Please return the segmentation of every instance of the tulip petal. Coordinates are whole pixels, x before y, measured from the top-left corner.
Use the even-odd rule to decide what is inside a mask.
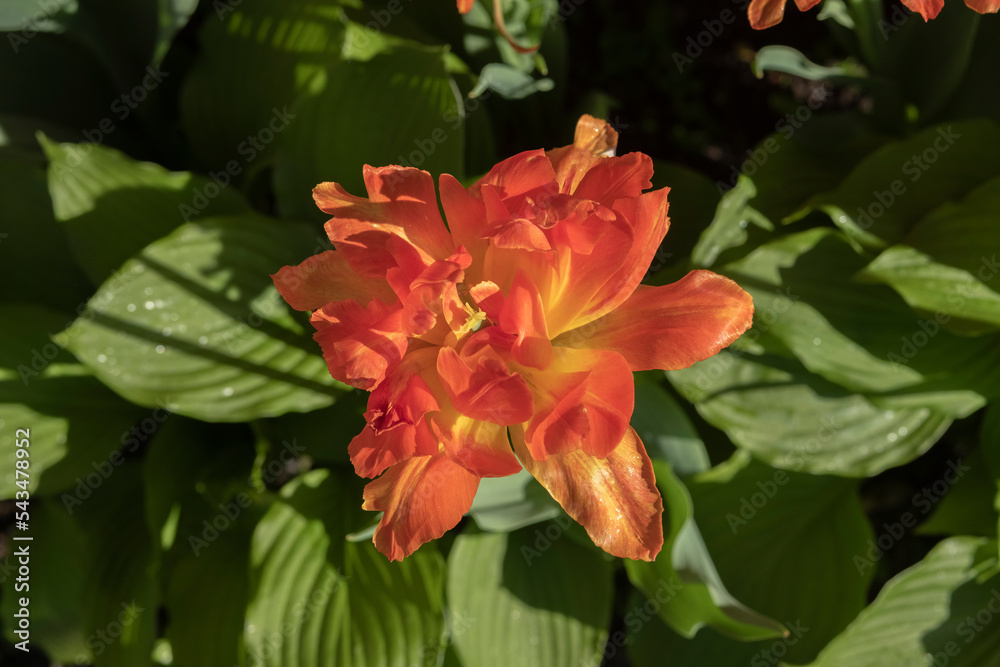
[[[473,259],[468,278],[475,283],[481,281],[482,259],[489,244],[487,240],[480,237],[486,221],[484,204],[479,196],[466,190],[457,179],[448,174],[442,174],[439,180],[441,203],[447,219],[448,227],[456,245],[465,247]]]
[[[653,164],[651,158],[641,153],[636,152],[617,157],[600,158],[585,174],[574,192],[575,197],[592,200],[610,206],[618,199],[638,197],[643,191],[652,187]]]
[[[944,5],[944,0],[902,0],[903,4],[912,11],[920,14],[925,21],[931,20],[937,17]]]
[[[515,276],[513,285],[500,314],[500,327],[504,332],[517,337],[511,348],[514,360],[523,365],[541,369],[547,367],[552,361],[552,347],[546,327],[545,312],[537,288],[522,270],[518,270]]]
[[[614,155],[618,140],[618,132],[606,121],[584,114],[578,121],[575,132],[573,145],[551,150],[546,153],[556,173],[556,181],[562,193],[573,194],[586,173],[600,158]]]
[[[391,467],[380,477],[365,486],[363,510],[385,512],[372,538],[376,548],[392,561],[401,560],[427,541],[438,538],[456,525],[470,508],[479,483],[479,478],[468,471],[444,453],[431,456],[414,457]]]
[[[518,197],[535,189],[547,187],[555,194],[556,190],[554,169],[545,152],[539,149],[520,153],[497,164],[471,188],[478,189],[485,185],[493,186],[503,200]]]
[[[366,309],[353,301],[348,300],[329,304],[313,314],[311,320],[317,330],[313,337],[320,345],[332,376],[344,383],[366,390],[371,390],[383,380],[388,369],[401,359],[407,348],[406,336],[402,333],[401,310],[396,306],[388,306],[377,300],[370,301]]]
[[[981,14],[996,13],[1000,10],[1000,0],[966,0],[966,5]]]
[[[337,183],[322,183],[313,190],[313,196],[319,208],[334,218],[325,225],[331,241],[340,249],[339,243],[361,234],[383,236],[390,234],[406,240],[430,259],[444,258],[452,254],[455,247],[440,215],[433,180],[429,173],[414,168],[394,166],[375,168],[365,165],[364,178],[369,197],[365,198],[350,195]],[[374,243],[368,243],[374,253],[379,249]]]
[[[511,427],[511,438],[515,451],[525,467],[549,492],[570,516],[584,527],[595,544],[614,556],[650,561],[655,558],[663,543],[662,520],[663,504],[657,488],[651,462],[634,430],[628,429],[612,452],[603,459],[578,451],[549,457],[543,461],[534,460],[525,444],[520,427]]]
[[[604,458],[615,448],[628,426],[634,406],[634,379],[625,359],[619,353],[602,350],[578,350],[558,348],[553,364],[544,372],[525,370],[527,382],[535,391],[535,413],[527,427],[525,438],[532,455],[537,460],[544,460],[547,456],[579,450],[597,458]]]
[[[435,436],[450,458],[478,477],[501,477],[515,474],[521,470],[521,465],[511,449],[507,433],[507,427],[485,421],[477,420],[447,408],[431,416],[430,422]]]
[[[506,426],[527,421],[534,412],[531,393],[524,379],[510,369],[488,346],[469,359],[464,359],[451,348],[442,348],[437,359],[437,371],[453,404],[458,411],[471,418]]]
[[[574,331],[567,332],[555,340],[554,344],[616,351],[623,355],[633,371],[657,369],[676,370],[712,356],[730,344],[752,325],[753,299],[732,280],[709,271],[696,270],[673,284],[658,287],[640,286],[624,304],[601,319]]]
[[[373,299],[378,299],[386,303],[393,303],[396,297],[385,282],[368,280],[359,275],[348,263],[343,253],[335,251],[325,251],[308,258],[297,266],[285,266],[271,276],[278,291],[288,304],[297,311],[310,311],[318,309],[331,302],[350,299],[365,305]]]

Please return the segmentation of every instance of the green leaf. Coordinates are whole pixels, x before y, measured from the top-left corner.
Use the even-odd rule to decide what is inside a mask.
[[[0,157],[0,201],[4,202],[0,214],[0,300],[39,303],[74,314],[77,306],[85,302],[90,293],[86,278],[76,264],[63,233],[53,217],[51,201],[48,194],[44,170],[24,159]]]
[[[1000,196],[996,195],[1000,179],[994,179],[975,191],[959,204],[946,203],[932,212],[915,226],[905,239],[908,245],[893,246],[884,252],[861,273],[862,277],[888,284],[898,291],[911,306],[934,313],[936,321],[966,333],[980,334],[1000,329],[1000,281],[995,280],[1000,266],[992,249],[1000,248],[1000,231],[995,223],[1000,210]]]
[[[924,130],[908,139],[888,144],[867,156],[834,190],[816,196],[810,203],[813,209],[823,211],[855,241],[871,248],[881,248],[902,241],[909,229],[930,210],[944,201],[959,199],[1000,173],[1000,131],[994,123],[984,120],[973,120],[938,125]]]
[[[810,61],[807,57],[797,50],[791,47],[778,45],[769,45],[762,48],[757,52],[753,65],[754,72],[758,78],[763,78],[765,71],[776,71],[791,74],[809,80],[816,81],[827,80],[833,83],[853,83],[863,85],[867,80],[861,73],[860,68],[845,63],[835,67],[824,67]]]
[[[560,524],[549,522],[544,530],[521,530],[510,533],[463,533],[457,537],[448,561],[448,601],[452,616],[452,637],[456,651],[463,664],[481,667],[516,665],[527,667],[547,667],[551,665],[599,665],[610,619],[612,595],[612,574],[610,564],[599,555],[563,537]]]
[[[706,625],[730,637],[746,641],[760,640],[782,636],[785,630],[780,624],[748,608],[729,593],[718,573],[692,515],[692,501],[688,491],[665,463],[653,461],[655,476],[664,500],[664,546],[656,560],[651,563],[625,560],[626,570],[632,583],[645,594],[661,618],[678,633],[689,638]]]
[[[1000,354],[1000,348],[992,337],[970,341],[942,330],[936,321],[920,318],[891,290],[853,282],[852,276],[866,266],[866,258],[854,250],[835,230],[817,228],[786,236],[760,247],[744,258],[723,267],[721,271],[746,288],[755,299],[755,328],[747,340],[776,336],[811,371],[846,388],[876,396],[885,405],[924,405],[961,418],[980,408],[998,388],[997,370],[977,362]]]
[[[742,246],[748,239],[747,227],[750,221],[768,230],[774,229],[770,223],[748,206],[747,202],[755,196],[756,190],[752,181],[748,178],[741,176],[736,186],[724,194],[718,206],[714,219],[711,224],[702,234],[692,252],[691,261],[694,266],[705,268],[711,267],[725,251]]]
[[[952,422],[949,416],[926,407],[883,409],[861,394],[855,394],[829,382],[805,369],[799,362],[770,353],[748,353],[741,349],[730,349],[684,370],[670,372],[668,376],[678,391],[694,402],[698,411],[707,421],[726,432],[735,444],[774,466],[800,472],[866,477],[914,459],[933,445]]]
[[[754,460],[741,451],[728,462],[687,481],[694,507],[694,514],[719,573],[737,598],[766,614],[784,621],[791,628],[809,628],[789,648],[786,660],[795,663],[811,659],[863,609],[873,573],[872,567],[859,572],[852,557],[863,553],[873,535],[858,496],[858,482],[842,478],[778,471]],[[747,576],[747,563],[753,563],[753,576]],[[773,586],[779,579],[783,586]]]
[[[78,0],[9,0],[0,7],[0,31],[9,32],[34,31],[43,32],[62,32],[66,27],[78,10]]]
[[[475,86],[468,96],[477,97],[489,90],[497,92],[501,96],[508,99],[521,99],[539,92],[546,92],[552,90],[556,84],[549,78],[534,79],[530,74],[509,65],[501,63],[490,63],[484,67]]]
[[[321,0],[305,3],[275,3],[268,0],[243,0],[239,3],[214,3],[199,32],[199,56],[184,82],[180,102],[183,129],[194,152],[206,167],[215,169],[235,160],[240,170],[240,180],[252,181],[252,174],[266,167],[272,158],[276,138],[287,123],[287,111],[328,67],[340,61],[345,32],[345,22],[341,7],[340,0]],[[342,126],[338,131],[347,132],[349,126]]]
[[[16,492],[23,490],[16,481],[28,479],[31,496],[50,495],[78,487],[71,495],[88,497],[123,460],[117,452],[124,445],[134,420],[142,416],[143,411],[122,401],[89,374],[87,370],[50,339],[52,335],[68,324],[67,317],[38,306],[0,304],[0,319],[17,326],[8,326],[0,336],[0,421],[4,425],[0,435],[0,461],[4,465],[0,480],[0,498],[14,498]],[[24,437],[16,435],[18,429],[28,429],[30,473],[27,478],[16,476],[17,442]],[[67,510],[78,504],[69,499]]]
[[[108,386],[135,404],[156,406],[207,421],[239,421],[319,408],[331,404],[338,392],[325,364],[299,317],[294,318],[267,276],[285,264],[297,263],[310,253],[311,235],[306,229],[249,216],[208,220],[188,224],[142,250],[101,287],[77,322],[57,337]]]
[[[654,377],[662,381],[662,372],[636,375],[635,404],[631,424],[641,439],[650,457],[668,462],[678,475],[688,475],[707,470],[711,465],[705,446],[693,425],[671,394],[666,391]]]
[[[317,469],[287,485],[254,531],[251,555],[251,601],[247,611],[245,637],[248,659],[255,664],[289,667],[387,665],[436,665],[444,626],[443,606],[444,562],[432,544],[426,546],[399,563],[390,563],[369,544],[345,542],[344,536],[361,525],[359,513],[353,509],[360,501],[360,486],[352,476]]]
[[[304,97],[294,108],[294,118],[282,134],[276,157],[275,187],[280,209],[285,215],[325,219],[325,215],[317,210],[311,196],[312,187],[323,181],[336,181],[355,194],[364,193],[363,166],[395,164],[418,167],[434,174],[447,172],[462,179],[465,135],[461,104],[446,66],[447,51],[443,48],[399,47],[364,62],[342,62],[317,76],[314,94]]]
[[[977,578],[996,568],[996,545],[983,539],[957,536],[940,543],[920,562],[889,581],[872,604],[862,612],[850,626],[824,649],[810,667],[839,667],[843,665],[858,667],[930,667],[936,664],[961,665],[997,665],[1000,634],[992,631],[976,632],[975,616],[984,609],[991,617],[995,615],[987,606],[996,596],[996,579],[982,581]]]
[[[56,144],[40,135],[39,139],[49,160],[49,187],[56,218],[62,225],[78,263],[96,286],[105,280],[131,256],[148,244],[172,231],[184,222],[209,215],[222,215],[247,211],[249,207],[238,194],[188,172],[169,172],[157,164],[134,161],[118,151],[92,144]]]
[[[154,64],[162,61],[169,49],[174,36],[185,26],[197,7],[199,0],[158,0],[158,20],[159,28],[157,41],[152,61]]]
[[[554,501],[546,490],[524,469],[517,474],[499,478],[482,478],[469,514],[475,518],[477,525],[485,531],[496,532],[509,532],[519,528],[557,517],[563,514],[561,507]]]

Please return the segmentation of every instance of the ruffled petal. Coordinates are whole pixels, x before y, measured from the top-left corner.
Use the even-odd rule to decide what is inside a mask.
[[[511,449],[506,427],[490,422],[477,420],[447,408],[431,416],[430,423],[436,438],[441,443],[450,458],[478,477],[500,477],[515,474],[521,470],[521,465]]]
[[[399,236],[432,259],[447,258],[455,249],[439,212],[433,180],[429,173],[414,168],[394,166],[375,168],[365,165],[364,178],[369,197],[365,198],[350,195],[337,183],[322,183],[314,189],[313,196],[319,208],[334,218],[326,226],[331,241],[340,249],[340,243],[360,234],[383,236],[389,234]],[[378,246],[370,242],[367,246]]]
[[[313,337],[320,345],[332,376],[344,383],[366,390],[371,390],[383,380],[387,371],[402,358],[407,346],[406,336],[402,332],[401,311],[398,306],[389,306],[377,300],[370,301],[367,308],[349,300],[329,304],[313,314],[311,320],[317,331]]]
[[[630,427],[611,453],[602,459],[580,451],[549,457],[542,461],[536,461],[528,450],[518,427],[512,427],[510,431],[514,448],[523,465],[549,492],[570,516],[584,527],[595,544],[614,556],[639,560],[653,561],[663,544],[662,520],[663,504],[657,488],[651,462],[638,436]]]
[[[556,347],[557,353],[553,364],[545,371],[524,371],[535,393],[536,413],[527,426],[525,437],[533,458],[543,460],[548,456],[579,450],[597,458],[604,458],[616,447],[628,426],[634,406],[634,378],[624,358],[616,352],[600,350],[576,350]]]
[[[357,474],[363,477],[375,477],[390,466],[413,456],[437,453],[437,442],[424,418],[428,413],[438,411],[440,407],[427,383],[420,375],[434,373],[436,350],[431,347],[410,352],[388,377],[371,392],[365,417],[367,426],[351,442],[348,450]]]
[[[633,371],[657,369],[676,370],[712,356],[730,344],[752,325],[753,305],[751,296],[730,279],[709,271],[699,270],[691,272],[675,283],[658,287],[640,286],[624,304],[601,319],[578,329],[561,335],[553,343],[576,348],[581,347],[615,351],[624,356]]]
[[[475,191],[485,185],[493,186],[503,200],[518,197],[533,190],[548,187],[554,192],[556,175],[552,164],[544,151],[539,149],[520,153],[497,164],[471,188]]]
[[[541,369],[546,368],[552,361],[552,347],[546,325],[545,314],[537,288],[524,272],[519,270],[515,276],[513,285],[499,316],[499,324],[502,331],[516,337],[511,349],[514,360],[523,365]]]
[[[479,483],[479,477],[469,472],[443,452],[432,456],[414,457],[391,467],[380,477],[365,486],[363,510],[385,512],[372,538],[376,548],[394,562],[412,553],[425,542],[438,538],[456,525],[470,508]]]
[[[498,355],[489,348],[484,348],[475,355],[466,359],[450,348],[442,348],[437,359],[437,370],[451,401],[457,410],[471,418],[505,426],[525,422],[534,414],[534,408],[531,392],[523,378],[511,371]]]
[[[310,257],[297,266],[285,266],[271,276],[278,291],[288,304],[297,311],[310,311],[318,309],[331,302],[350,299],[365,305],[374,298],[387,303],[393,303],[396,297],[385,282],[368,280],[359,275],[348,263],[343,253],[335,251],[326,251]]]
[[[614,155],[618,140],[618,134],[610,124],[605,121],[589,115],[584,115],[578,120],[572,145],[547,151],[547,155],[556,173],[555,179],[561,193],[572,194],[585,175],[600,158]]]
[[[593,200],[610,206],[618,199],[638,197],[643,191],[652,187],[653,164],[651,158],[641,153],[635,152],[618,157],[610,157],[598,159],[582,178],[574,193],[576,197]]]

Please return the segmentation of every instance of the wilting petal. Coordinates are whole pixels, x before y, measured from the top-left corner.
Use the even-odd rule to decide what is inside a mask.
[[[675,283],[658,287],[640,286],[624,304],[601,319],[559,337],[554,344],[616,351],[623,355],[633,371],[657,369],[672,370],[684,368],[715,354],[738,338],[752,323],[753,299],[732,280],[709,271],[698,270],[691,272]]]
[[[500,314],[500,327],[504,332],[517,337],[511,349],[514,360],[521,364],[537,368],[545,368],[552,362],[552,346],[547,332],[545,314],[537,289],[524,272],[518,271],[515,276],[513,285]]]
[[[376,548],[391,560],[400,560],[414,551],[425,542],[441,537],[445,532],[456,525],[470,508],[479,483],[479,477],[469,472],[443,452],[432,456],[414,457],[391,467],[380,477],[365,486],[363,510],[385,512],[372,539]]]
[[[365,305],[374,298],[387,303],[395,302],[395,296],[383,281],[371,281],[360,276],[348,263],[342,253],[335,251],[326,251],[310,257],[297,266],[285,266],[271,276],[278,291],[288,304],[296,310],[309,311],[318,309],[331,302],[350,299]]]
[[[401,310],[396,306],[389,306],[377,300],[370,301],[366,309],[352,300],[329,304],[313,314],[311,320],[317,331],[313,337],[320,345],[332,376],[340,381],[365,390],[371,390],[383,380],[388,369],[402,358],[407,346],[406,338],[401,329]]]
[[[500,477],[515,474],[521,470],[521,466],[511,449],[507,433],[507,427],[496,424],[467,417],[455,410],[446,408],[432,416],[430,420],[435,437],[443,446],[445,451],[453,460],[478,477]]]
[[[330,240],[340,248],[339,243],[359,234],[394,235],[401,237],[432,259],[447,258],[454,250],[454,244],[440,216],[433,180],[429,173],[414,168],[394,166],[375,168],[365,165],[364,176],[369,198],[352,196],[337,183],[322,183],[314,189],[313,196],[319,208],[333,217],[326,227]]]
[[[966,5],[981,14],[992,13],[997,13],[1000,9],[1000,0],[966,0]]]
[[[630,427],[612,452],[606,458],[598,458],[581,451],[548,457],[543,461],[534,460],[525,445],[518,426],[510,429],[514,448],[523,465],[549,492],[572,518],[584,527],[595,544],[614,556],[649,561],[653,560],[662,547],[662,500],[656,486],[651,462],[638,436]]]
[[[764,29],[780,23],[783,18],[786,0],[752,0],[748,12],[751,26],[755,29]],[[795,0],[800,11],[806,11],[818,4],[821,0]],[[904,5],[913,0],[903,0]],[[928,0],[915,0],[920,3]],[[937,2],[943,2],[943,0],[930,0]]]
[[[613,155],[617,146],[618,135],[608,122],[584,114],[577,122],[573,145],[547,151],[547,155],[555,170],[559,191],[563,193],[572,194],[587,172],[600,158]]]
[[[432,347],[410,352],[385,380],[374,389],[369,397],[365,429],[349,444],[349,453],[358,475],[364,477],[374,477],[390,466],[413,456],[432,454],[438,451],[437,443],[424,416],[441,408],[421,374],[434,373],[437,351]]]
[[[442,348],[437,358],[437,370],[455,408],[468,417],[505,426],[524,422],[531,418],[534,411],[531,393],[523,378],[511,371],[498,355],[489,348],[484,348],[471,358],[464,359],[451,348]]]
[[[616,447],[627,427],[634,407],[634,379],[626,361],[616,352],[600,350],[575,350],[558,347],[554,363],[545,372],[526,371],[528,381],[535,392],[536,413],[528,425],[525,438],[535,460],[544,460],[548,455],[561,454],[579,449],[594,457],[604,458]]]

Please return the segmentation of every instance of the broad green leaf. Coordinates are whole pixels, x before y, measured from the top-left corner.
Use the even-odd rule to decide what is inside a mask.
[[[667,461],[678,475],[689,475],[707,470],[710,466],[710,460],[704,444],[687,416],[673,397],[658,383],[664,378],[661,372],[636,375],[635,404],[631,424],[638,434],[651,458]]]
[[[76,264],[63,233],[53,217],[52,206],[47,189],[44,170],[24,159],[0,157],[0,221],[0,300],[12,302],[32,302],[74,313],[77,306],[85,302],[90,293],[86,278]]]
[[[957,536],[940,543],[920,562],[893,578],[882,590],[874,602],[860,614],[850,626],[824,649],[810,667],[840,667],[847,664],[856,667],[916,667],[942,664],[968,666],[1000,665],[1000,634],[976,624],[975,617],[984,610],[991,618],[996,615],[987,605],[997,606],[996,545],[983,539]],[[980,580],[991,575],[992,579]]]
[[[960,198],[1000,173],[1000,131],[994,123],[983,119],[943,124],[928,128],[909,138],[888,144],[867,156],[834,190],[815,196],[809,205],[815,210],[822,210],[854,240],[870,248],[881,248],[901,241],[912,226],[940,202]]]
[[[78,10],[78,0],[8,0],[0,6],[0,31],[21,33],[25,32],[23,37],[27,38],[35,32],[62,32]]]
[[[355,388],[338,397],[336,403],[329,407],[304,413],[291,412],[272,419],[260,420],[257,424],[269,447],[271,458],[263,464],[262,472],[265,476],[265,481],[276,476],[274,457],[279,456],[283,462],[303,455],[313,462],[351,466],[347,446],[367,425],[364,415],[370,393]]]
[[[173,38],[186,24],[198,5],[198,0],[158,0],[158,20],[159,28],[157,42],[153,57],[153,63],[160,63],[168,52]]]
[[[0,581],[3,591],[0,609],[5,619],[12,619],[19,608],[18,600],[29,593],[30,640],[32,645],[42,647],[53,661],[70,664],[76,661],[77,656],[87,653],[85,626],[81,607],[83,589],[89,574],[81,565],[81,560],[87,553],[88,545],[85,533],[54,499],[33,498],[30,504],[30,528],[27,533],[13,532],[13,536],[32,535],[32,541],[8,541],[8,553],[0,564]],[[24,545],[28,548],[31,574],[40,573],[28,581],[29,589],[16,590],[19,559],[15,552]],[[16,624],[5,622],[4,628],[7,641],[17,643],[22,640],[12,634]]]
[[[933,313],[937,321],[970,334],[996,331],[1000,326],[1000,264],[994,249],[1000,248],[1000,232],[995,222],[1000,212],[1000,197],[997,193],[1000,179],[994,179],[972,193],[959,204],[945,203],[919,222],[905,238],[907,245],[892,246],[884,252],[861,273],[863,277],[888,284],[898,291],[911,306]]]
[[[83,655],[77,657],[76,662],[95,662],[103,667],[139,667],[150,664],[150,656],[156,635],[159,594],[157,579],[159,559],[159,545],[148,531],[145,517],[141,465],[129,461],[115,472],[74,515],[90,541],[89,553],[81,560],[81,567],[87,574],[81,601],[84,612],[84,632],[87,636],[87,644],[96,661]]]
[[[212,219],[186,225],[146,247],[128,262],[98,290],[79,319],[58,337],[104,383],[135,404],[155,406],[207,421],[243,421],[293,411],[307,411],[331,404],[338,392],[323,360],[300,318],[294,318],[268,277],[284,264],[298,263],[311,252],[312,237],[305,229],[249,215],[243,217]]]
[[[0,320],[11,323],[0,335],[0,458],[4,469],[0,476],[0,498],[14,498],[26,480],[32,497],[62,493],[67,509],[72,510],[81,496],[89,497],[124,460],[123,451],[135,419],[143,417],[145,411],[122,401],[99,382],[67,352],[51,340],[51,336],[68,324],[68,317],[37,306],[0,304]],[[16,475],[17,442],[25,439],[19,429],[27,429],[29,471],[27,476]]]
[[[742,348],[731,348],[710,359],[683,370],[670,372],[668,376],[676,388],[691,401],[706,420],[726,432],[735,444],[774,466],[798,472],[866,477],[914,459],[935,443],[951,423],[950,416],[926,407],[881,408],[863,395],[850,392],[806,370],[799,362],[771,353],[751,353]]]
[[[694,266],[705,268],[711,267],[724,251],[742,246],[748,239],[747,227],[751,222],[768,230],[774,229],[770,223],[748,206],[747,202],[755,196],[756,190],[751,179],[741,176],[735,187],[724,194],[718,206],[714,219],[711,224],[702,234],[692,252],[691,261]]]
[[[944,331],[936,321],[918,316],[891,289],[854,282],[852,276],[866,266],[867,259],[852,248],[836,230],[818,228],[780,238],[758,248],[744,258],[726,265],[720,270],[750,292],[755,301],[755,329],[746,338],[753,341],[763,335],[776,337],[794,353],[809,370],[850,390],[877,395],[887,405],[925,405],[960,418],[983,406],[985,398],[998,390],[998,370],[991,364],[979,365],[984,361],[1000,355],[1000,348],[993,337],[971,341]]]
[[[718,571],[736,597],[761,612],[784,622],[791,629],[808,627],[789,649],[786,660],[793,663],[811,659],[863,609],[873,572],[872,567],[859,572],[852,557],[863,553],[873,535],[858,496],[858,483],[853,480],[791,472],[771,468],[740,452],[730,461],[688,480],[695,516]],[[747,576],[747,563],[753,563],[753,576]],[[750,655],[767,645],[754,647]]]
[[[282,134],[276,157],[275,186],[280,210],[286,215],[326,219],[312,201],[311,190],[318,182],[337,181],[353,194],[364,194],[363,165],[382,166],[390,164],[417,167],[435,174],[446,172],[462,179],[464,154],[464,125],[454,83],[446,67],[446,50],[442,48],[401,47],[363,62],[351,61],[337,64],[318,75],[313,92],[293,107],[294,117]]]
[[[976,449],[965,456],[951,461],[948,469],[936,480],[922,488],[919,494],[927,500],[940,498],[943,492],[943,498],[935,507],[929,519],[917,528],[917,533],[925,535],[972,535],[996,538],[1000,515],[994,505],[994,500],[997,496],[997,488],[982,449]]]
[[[252,532],[263,510],[248,480],[254,453],[250,430],[242,425],[203,424],[174,415],[157,435],[144,462],[147,524],[152,535],[159,538],[164,553],[162,572],[167,624],[164,632],[171,645],[174,663],[197,667],[238,664],[249,585],[249,560]],[[211,590],[215,602],[205,605],[205,592]]]
[[[238,194],[188,172],[170,172],[156,164],[135,161],[115,150],[92,144],[56,144],[40,136],[40,141],[50,162],[48,177],[54,211],[69,240],[71,249],[79,264],[96,286],[104,281],[130,257],[148,244],[172,231],[185,222],[210,215],[222,215],[247,211],[249,207]]]
[[[564,537],[562,524],[550,522],[544,528],[524,529],[507,534],[466,532],[457,537],[448,561],[448,601],[452,619],[452,640],[462,664],[483,667],[515,665],[527,667],[547,667],[551,665],[576,665],[597,667],[600,663],[610,617],[612,597],[612,571],[608,560]]]
[[[248,181],[271,161],[276,143],[292,121],[288,112],[300,97],[329,66],[340,61],[346,27],[340,5],[351,4],[334,0],[276,3],[266,0],[243,0],[239,2],[215,2],[201,27],[198,39],[200,46],[199,56],[184,82],[180,102],[183,129],[196,155],[208,169],[219,169],[234,160],[239,170],[238,181]],[[351,131],[348,124],[337,129],[345,134]]]
[[[360,486],[352,476],[318,469],[288,484],[254,531],[251,552],[251,590],[245,630],[246,651],[249,662],[266,666],[311,667],[317,666],[358,667],[365,665],[437,665],[444,625],[443,605],[444,561],[433,545],[427,545],[398,564],[390,562],[369,543],[357,544],[344,541],[344,536],[361,525],[359,513],[354,509],[360,502]]]
[[[782,636],[785,630],[780,624],[748,608],[729,593],[719,575],[693,517],[691,495],[666,464],[654,460],[654,471],[664,502],[664,546],[656,560],[651,563],[625,560],[629,580],[648,598],[653,613],[657,613],[676,632],[690,638],[706,625],[730,637],[746,641],[760,640]]]
[[[485,531],[496,532],[509,532],[519,528],[557,517],[563,514],[561,507],[555,502],[544,488],[526,471],[522,470],[519,474],[497,478],[482,478],[469,514],[475,518],[477,525]]]

